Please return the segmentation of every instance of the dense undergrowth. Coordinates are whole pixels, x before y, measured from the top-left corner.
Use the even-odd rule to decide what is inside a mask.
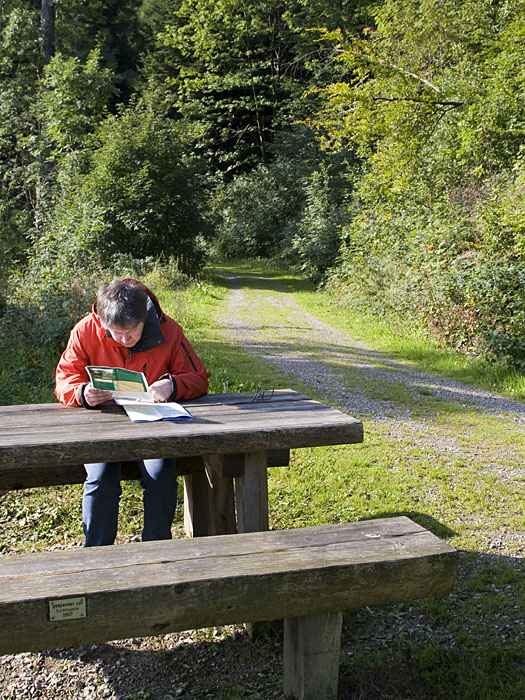
[[[0,404],[34,403],[54,400],[54,368],[66,344],[69,332],[78,319],[90,311],[99,285],[104,281],[117,277],[133,277],[141,280],[153,290],[158,290],[161,298],[174,307],[174,317],[205,338],[207,320],[192,313],[193,302],[217,289],[211,281],[211,272],[205,269],[198,279],[188,277],[180,272],[175,260],[159,261],[152,258],[137,262],[124,257],[110,268],[72,277],[53,286],[44,280],[35,285],[23,277],[12,279],[9,299],[0,318]],[[273,275],[279,277],[306,307],[327,320],[351,331],[353,335],[387,352],[427,370],[484,387],[521,400],[525,398],[525,381],[523,372],[502,361],[489,361],[467,352],[452,350],[427,337],[420,327],[397,315],[382,317],[348,302],[346,297],[332,291],[315,290],[315,286],[307,279],[284,269],[262,266]],[[212,374],[212,391],[236,390],[237,385],[230,379],[222,366]],[[263,263],[237,261],[237,269],[248,269]],[[214,280],[220,290],[223,282]],[[213,364],[213,350],[210,355]]]

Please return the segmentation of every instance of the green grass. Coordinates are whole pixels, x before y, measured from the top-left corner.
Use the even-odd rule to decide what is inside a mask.
[[[269,470],[269,504],[272,529],[391,516],[403,513],[461,550],[458,583],[450,596],[345,613],[342,647],[341,688],[343,697],[364,698],[511,700],[525,696],[523,626],[524,591],[521,535],[524,529],[523,478],[516,469],[523,438],[509,419],[484,415],[458,404],[450,405],[422,391],[417,398],[388,381],[361,385],[368,395],[384,398],[386,391],[395,403],[411,409],[419,424],[393,435],[388,423],[366,418],[364,444],[293,450],[289,467]],[[290,380],[262,360],[232,345],[219,322],[228,302],[228,289],[224,278],[209,269],[197,283],[185,289],[156,287],[165,310],[183,325],[186,334],[212,374],[210,388],[215,392],[292,387],[322,400],[329,400],[308,384]],[[475,362],[425,345],[422,339],[401,337],[391,329],[349,316],[324,294],[315,293],[307,282],[283,271],[249,263],[233,268],[245,276],[245,294],[251,308],[257,295],[275,290],[271,276],[308,311],[323,321],[362,338],[367,344],[415,367],[480,384]],[[81,544],[80,486],[3,493],[0,509],[1,551],[7,553]],[[233,668],[236,656],[251,655],[265,666],[257,683],[250,674],[221,680],[222,688],[213,691],[216,698],[247,697],[262,700],[278,695],[281,681],[279,636],[255,647],[232,644],[207,635],[198,643],[205,656],[226,655]],[[23,364],[32,357],[31,348],[10,349],[7,382],[19,381],[21,401],[51,401],[56,349],[39,355],[37,371],[27,383]],[[138,537],[141,528],[142,494],[138,483],[125,483],[119,535]],[[161,661],[178,669],[187,655],[188,666],[179,672],[191,679],[192,650],[159,651],[163,641],[151,640],[151,648]],[[270,303],[255,320],[265,338],[271,339],[285,318],[285,311]],[[502,371],[483,381],[517,399],[519,383]],[[342,382],[351,387],[362,381],[362,373],[347,367],[337,367]],[[211,681],[206,673],[185,697],[205,698]],[[180,493],[176,524],[182,530],[182,497]],[[143,688],[143,697],[154,696],[154,689]],[[443,449],[448,442],[461,449]],[[499,533],[506,533],[505,546],[500,541]]]

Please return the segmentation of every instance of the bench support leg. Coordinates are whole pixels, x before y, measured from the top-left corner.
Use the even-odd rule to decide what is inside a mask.
[[[268,492],[267,469],[267,455],[266,451],[245,453],[244,458],[244,474],[235,479],[235,494],[237,507],[238,532],[252,532],[268,530]]]
[[[284,626],[284,696],[296,700],[336,700],[337,696],[342,620],[342,612],[285,619]]]

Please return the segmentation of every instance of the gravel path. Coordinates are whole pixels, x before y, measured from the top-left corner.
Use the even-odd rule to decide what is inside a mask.
[[[492,415],[508,417],[517,424],[525,426],[525,404],[459,382],[412,370],[409,365],[391,358],[350,337],[345,333],[320,321],[300,307],[291,295],[285,292],[278,282],[266,278],[268,284],[274,286],[275,290],[264,290],[264,303],[284,311],[279,328],[264,326],[257,322],[253,307],[242,288],[242,278],[225,272],[232,289],[226,315],[221,320],[232,341],[243,346],[246,350],[262,357],[285,374],[311,385],[340,407],[358,417],[372,416],[377,420],[390,422],[412,416],[411,408],[388,398],[371,397],[367,391],[356,387],[349,388],[342,375],[350,367],[360,375],[360,381],[352,383],[364,386],[377,382],[403,385],[414,399],[429,395]]]
[[[389,357],[352,338],[346,333],[320,321],[300,307],[291,294],[286,293],[276,280],[266,279],[267,288],[261,294],[263,304],[278,311],[278,326],[258,323],[257,311],[242,287],[242,278],[226,273],[232,289],[227,310],[221,321],[231,341],[242,346],[245,350],[261,357],[285,375],[311,386],[327,401],[362,420],[385,424],[391,436],[401,438],[411,437],[419,445],[457,452],[460,448],[466,450],[464,440],[436,428],[429,419],[436,413],[436,401],[428,405],[427,397],[458,406],[458,410],[474,408],[478,413],[506,419],[511,429],[525,435],[525,404],[452,380],[416,371],[407,364]],[[515,461],[518,467],[523,466],[525,459],[523,454]],[[495,458],[503,456],[501,447]]]

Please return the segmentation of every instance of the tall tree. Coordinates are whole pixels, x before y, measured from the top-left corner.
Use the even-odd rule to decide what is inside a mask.
[[[524,0],[401,0],[385,0],[373,9],[373,23],[361,36],[347,37],[332,32],[340,60],[352,71],[351,80],[331,84],[324,93],[328,101],[317,126],[325,128],[329,144],[352,144],[361,158],[361,173],[352,210],[353,220],[347,231],[348,244],[344,257],[344,275],[354,295],[367,288],[371,292],[364,303],[382,313],[399,309],[423,322],[445,342],[468,348],[506,348],[515,359],[524,349],[525,305],[523,294],[517,293],[525,277],[525,263],[521,244],[523,205],[516,196],[523,170],[523,138],[525,134],[525,83]],[[495,201],[506,201],[505,227],[496,223]]]
[[[292,120],[305,116],[298,108],[299,98],[314,74],[312,66],[322,53],[316,32],[310,30],[312,16],[305,0],[219,0],[182,0],[174,18],[162,35],[163,44],[172,50],[172,63],[178,67],[177,74],[171,77],[173,103],[179,113],[194,127],[196,144],[217,170],[228,173],[229,177],[269,160],[268,146],[274,141],[276,132],[281,129],[288,129]]]
[[[73,57],[78,58],[82,64],[94,49],[99,48],[102,67],[108,68],[115,74],[118,91],[114,101],[114,106],[121,101],[127,101],[134,91],[138,75],[140,53],[144,48],[144,40],[138,16],[140,5],[136,0],[68,0],[57,5],[56,18],[56,48],[65,58]]]
[[[37,91],[39,68],[41,62],[40,45],[40,30],[37,5],[30,6],[21,0],[6,0],[2,7],[3,12],[0,16],[0,40],[2,48],[0,52],[0,255],[2,262],[0,269],[0,282],[13,266],[19,263],[30,241],[29,236],[33,224],[35,201],[35,189],[37,173],[35,152],[38,135],[37,124],[32,113],[32,104]]]
[[[55,52],[55,4],[54,0],[41,0],[40,18],[42,27],[43,44],[43,63],[48,64]]]

